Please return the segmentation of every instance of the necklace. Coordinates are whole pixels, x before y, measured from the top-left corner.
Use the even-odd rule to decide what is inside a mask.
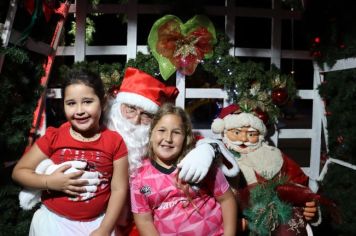
[[[72,137],[76,140],[84,142],[88,142],[95,141],[99,139],[101,135],[101,133],[97,133],[91,137],[88,138],[84,137],[79,133],[72,129],[72,127],[70,127],[70,133]]]

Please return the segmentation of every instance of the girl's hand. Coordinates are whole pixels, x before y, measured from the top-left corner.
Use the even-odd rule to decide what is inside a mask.
[[[248,221],[244,218],[242,218],[241,221],[241,231],[244,232],[248,230]]]
[[[111,234],[111,232],[110,232],[105,229],[101,227],[99,227],[99,228],[93,231],[90,235],[91,236],[110,236]]]
[[[310,201],[312,202],[307,202],[305,203],[305,207],[302,209],[304,210],[303,212],[304,218],[308,221],[309,221],[313,220],[316,216],[318,211],[317,209],[317,205],[315,201]]]
[[[82,170],[77,171],[72,173],[67,174],[63,173],[70,168],[71,168],[71,165],[64,165],[59,168],[52,173],[51,175],[45,176],[46,186],[48,190],[54,190],[63,192],[70,195],[76,196],[86,191],[85,187],[84,186],[88,184],[88,180],[80,180],[79,178],[82,176],[83,172]]]

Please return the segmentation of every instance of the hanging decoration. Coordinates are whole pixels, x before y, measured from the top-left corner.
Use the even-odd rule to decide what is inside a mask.
[[[196,15],[184,24],[182,22],[179,18],[173,15],[165,15],[165,16],[157,20],[152,27],[148,37],[148,45],[153,55],[158,62],[161,75],[166,81],[176,70],[185,75],[192,75],[200,61],[205,58],[206,59],[213,55],[213,46],[216,42],[215,28],[212,22],[207,17],[200,15]]]
[[[266,70],[263,64],[250,61],[242,62],[237,58],[229,55],[228,50],[233,46],[229,44],[227,36],[218,33],[218,42],[214,49],[214,56],[202,62],[203,68],[217,77],[217,83],[225,87],[228,95],[229,102],[238,104],[240,108],[246,112],[253,112],[267,123],[272,124],[276,123],[280,113],[280,108],[296,98],[297,91],[294,80],[291,75],[283,74],[276,66],[272,65],[270,69]]]
[[[225,34],[218,32],[214,38],[216,38],[216,43],[209,57],[200,61],[201,69],[206,72],[217,78],[217,83],[225,87],[228,95],[229,102],[238,104],[244,111],[249,112],[253,111],[256,114],[265,122],[271,124],[276,123],[280,113],[280,108],[289,102],[295,99],[297,92],[294,81],[291,75],[284,74],[276,67],[273,64],[270,69],[266,70],[262,64],[250,61],[242,62],[236,57],[229,55],[229,50],[232,46],[229,42],[228,38]],[[141,53],[137,54],[135,59],[129,60],[126,66],[132,66],[142,70],[158,78],[160,74],[165,81],[174,72],[175,68],[168,59],[160,56],[156,51],[156,58],[151,50],[152,53],[146,55]],[[281,91],[277,99],[273,99],[272,92]],[[172,66],[173,69],[167,74],[164,70]],[[177,19],[173,16],[168,17],[172,19]],[[112,89],[115,90],[115,83]],[[158,61],[157,57],[161,57]]]
[[[279,105],[283,105],[287,102],[288,98],[288,94],[285,88],[277,88],[272,91],[271,97],[274,104]]]

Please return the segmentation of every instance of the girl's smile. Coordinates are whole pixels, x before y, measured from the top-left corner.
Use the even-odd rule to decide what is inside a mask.
[[[73,84],[68,86],[65,90],[64,103],[64,109],[67,120],[71,123],[73,129],[84,137],[89,138],[95,135],[99,130],[100,126],[99,122],[101,114],[101,105],[100,101],[93,88],[90,87],[83,84]]]
[[[158,122],[155,127],[152,131],[151,138],[151,143],[153,151],[155,154],[154,160],[159,164],[165,167],[170,167],[175,164],[177,158],[181,152],[185,138],[182,121],[180,117],[176,115],[172,114],[168,114],[163,116]]]

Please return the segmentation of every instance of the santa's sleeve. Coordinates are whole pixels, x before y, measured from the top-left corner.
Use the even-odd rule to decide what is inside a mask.
[[[283,160],[284,162],[282,168],[282,173],[283,173],[287,176],[289,181],[294,183],[299,184],[306,186],[308,186],[308,176],[305,175],[305,174],[299,165],[289,157],[286,154],[282,153]]]

